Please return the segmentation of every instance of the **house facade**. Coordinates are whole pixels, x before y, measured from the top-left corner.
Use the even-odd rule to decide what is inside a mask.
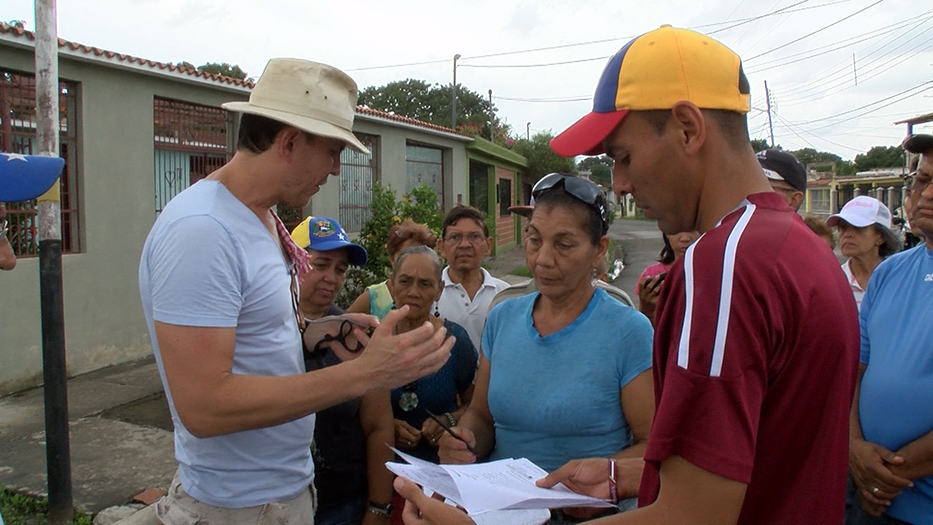
[[[171,198],[227,162],[235,150],[235,116],[220,107],[224,101],[247,100],[253,83],[194,71],[59,40],[59,74],[61,82],[61,153],[67,164],[61,180],[63,253],[62,260],[66,352],[69,376],[148,356],[152,353],[137,286],[138,263],[143,243],[157,215]],[[442,127],[362,107],[357,109],[355,131],[370,148],[370,155],[344,151],[340,178],[332,179],[299,215],[324,215],[337,218],[353,232],[368,215],[368,201],[374,181],[392,185],[399,195],[424,182],[435,189],[445,209],[469,201],[467,146],[472,138]],[[0,273],[0,395],[39,384],[42,374],[36,209],[34,203],[9,204],[10,240],[19,258],[15,271]],[[35,132],[34,34],[0,23],[0,151],[32,154]]]

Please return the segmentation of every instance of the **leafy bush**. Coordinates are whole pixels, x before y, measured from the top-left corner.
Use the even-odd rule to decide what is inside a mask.
[[[387,280],[391,270],[386,248],[389,230],[393,225],[401,223],[404,219],[409,218],[418,223],[424,224],[439,237],[444,218],[436,192],[429,185],[420,185],[404,195],[400,201],[396,201],[396,195],[391,185],[383,186],[377,182],[373,187],[370,207],[371,217],[362,225],[359,237],[359,244],[365,248],[368,254],[367,264],[363,268],[348,271],[346,281],[336,301],[339,306],[347,306],[360,295],[367,286]]]

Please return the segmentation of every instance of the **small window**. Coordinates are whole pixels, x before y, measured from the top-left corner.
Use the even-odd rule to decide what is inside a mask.
[[[500,177],[498,186],[499,208],[499,216],[504,217],[509,216],[510,212],[507,210],[512,204],[512,180]]]

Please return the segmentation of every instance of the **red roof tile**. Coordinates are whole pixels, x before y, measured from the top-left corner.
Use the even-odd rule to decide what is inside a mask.
[[[445,133],[453,134],[472,139],[473,137],[460,132],[448,127],[438,125],[380,110],[375,109],[365,106],[357,106],[355,111],[359,114],[371,116],[383,119],[411,125]]]
[[[230,84],[250,88],[254,87],[254,83],[222,75],[207,73],[192,69],[178,67],[174,65],[131,56],[73,42],[58,38],[58,44],[60,48],[66,48],[72,51],[105,58],[112,60],[145,66],[155,69],[164,70],[201,78],[221,83]],[[35,33],[0,22],[0,34],[7,34],[32,41],[36,39]]]
[[[111,60],[146,66],[156,69],[202,78],[216,82],[240,86],[252,89],[255,83],[217,74],[205,73],[194,69],[179,67],[173,64],[154,61],[73,42],[59,38],[58,43],[60,48],[66,48],[72,51],[105,58]],[[473,137],[450,128],[387,112],[363,106],[356,106],[356,113],[423,128],[434,131],[457,135],[471,139]],[[36,39],[35,33],[0,22],[0,34],[7,34],[32,41]]]

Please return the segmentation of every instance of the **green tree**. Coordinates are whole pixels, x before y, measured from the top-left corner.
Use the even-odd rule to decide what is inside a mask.
[[[523,139],[515,140],[512,150],[526,157],[529,163],[528,174],[531,178],[536,179],[551,172],[576,173],[576,168],[573,159],[559,156],[551,150],[549,143],[554,136],[550,131],[536,133],[530,140]]]
[[[865,153],[856,155],[854,162],[856,167],[860,171],[866,171],[879,168],[884,168],[899,167],[904,165],[904,149],[900,146],[874,146]]]
[[[605,155],[594,157],[588,157],[582,160],[577,166],[577,171],[582,173],[588,171],[591,173],[590,180],[607,187],[611,187],[612,179],[612,169],[613,163],[612,159]]]
[[[442,126],[449,127],[451,123],[451,112],[452,84],[431,84],[414,78],[389,83],[382,86],[369,86],[359,93],[358,104]],[[489,138],[489,120],[491,115],[498,135],[504,135],[502,141],[507,140],[508,132],[509,128],[499,121],[494,104],[480,94],[458,84],[457,89],[457,129],[470,134]]]
[[[753,149],[756,153],[763,150],[770,149],[769,143],[764,139],[752,139],[751,142]]]
[[[241,69],[238,65],[234,65],[227,63],[217,63],[211,62],[195,67],[191,62],[183,61],[175,64],[176,67],[181,67],[200,71],[203,73],[214,74],[218,74],[242,80],[247,80],[248,76],[246,72]]]
[[[843,160],[839,155],[829,152],[815,150],[814,148],[804,148],[787,152],[791,154],[811,170],[828,173],[833,170],[834,163],[837,175],[850,175],[855,173],[855,166],[849,161]],[[814,164],[822,164],[815,167]]]
[[[393,225],[401,223],[404,219],[409,218],[416,222],[426,225],[439,237],[444,217],[435,191],[427,185],[420,185],[397,201],[395,192],[390,185],[385,186],[375,183],[373,189],[370,207],[371,216],[361,227],[359,243],[368,252],[368,259],[364,268],[370,272],[375,280],[371,282],[379,282],[387,278],[391,270],[388,256],[385,249],[389,230]]]

